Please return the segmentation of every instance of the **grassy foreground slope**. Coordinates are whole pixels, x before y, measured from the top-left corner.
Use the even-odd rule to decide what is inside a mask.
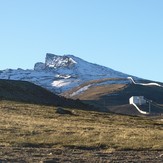
[[[18,103],[9,101],[1,101],[0,104],[0,128],[1,132],[0,137],[0,146],[3,147],[52,147],[50,148],[63,147],[93,149],[99,148],[121,150],[133,149],[134,150],[148,149],[149,150],[163,150],[163,121],[160,119],[151,119],[139,117],[124,116],[118,115],[101,113],[90,111],[73,110],[74,115],[61,115],[57,113],[55,107],[44,106],[29,104]]]

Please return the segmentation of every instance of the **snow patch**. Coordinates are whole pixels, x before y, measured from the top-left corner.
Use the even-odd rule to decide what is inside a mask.
[[[57,81],[53,81],[51,85],[54,87],[58,87],[58,88],[69,85],[71,82],[70,81],[60,80],[55,80]]]
[[[82,93],[87,90],[88,90],[88,88],[92,85],[88,85],[86,86],[85,86],[81,88],[75,92],[74,92],[69,96],[72,97],[78,95]]]

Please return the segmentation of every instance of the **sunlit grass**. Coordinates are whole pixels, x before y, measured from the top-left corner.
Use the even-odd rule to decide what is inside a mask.
[[[55,113],[57,108],[53,107],[29,104],[17,103],[6,101],[0,101],[0,116],[1,114],[0,123],[0,146],[19,146],[48,147],[65,147],[88,148],[118,149],[119,150],[130,149],[141,150],[139,149],[159,150],[163,150],[163,121],[156,119],[151,119],[147,118],[137,117],[124,116],[106,113],[101,113],[90,111],[73,110],[75,115],[62,115]]]

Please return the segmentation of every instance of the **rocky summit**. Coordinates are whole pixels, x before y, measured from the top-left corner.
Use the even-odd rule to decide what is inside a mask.
[[[45,63],[41,62],[36,63],[34,67],[34,70],[47,70],[51,69],[64,68],[64,67],[69,68],[73,67],[76,63],[73,59],[68,56],[64,55],[65,56],[60,56],[49,53],[46,54]]]

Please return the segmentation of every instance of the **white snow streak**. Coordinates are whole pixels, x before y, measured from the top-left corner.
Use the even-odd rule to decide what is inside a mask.
[[[75,92],[74,92],[69,96],[72,97],[78,95],[82,93],[88,89],[91,85],[86,85],[88,86],[85,86],[81,88]]]
[[[133,79],[132,77],[128,77],[128,79],[132,81],[133,83],[137,85],[150,86],[156,86],[163,87],[163,86],[157,83],[136,83]]]

